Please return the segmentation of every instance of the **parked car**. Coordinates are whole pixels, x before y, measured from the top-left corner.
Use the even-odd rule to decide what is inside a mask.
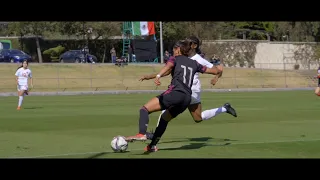
[[[24,52],[20,50],[16,49],[1,49],[0,52],[0,62],[4,62],[19,63],[25,60],[31,61],[32,59],[32,57]]]
[[[90,54],[86,54],[87,58],[85,58],[85,55],[83,51],[81,50],[71,50],[62,54],[59,59],[60,63],[95,63],[97,60],[96,56]]]

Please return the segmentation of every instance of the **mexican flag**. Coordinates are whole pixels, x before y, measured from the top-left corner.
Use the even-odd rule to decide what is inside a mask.
[[[132,22],[132,34],[135,36],[145,36],[154,35],[155,33],[155,27],[154,22],[144,21],[139,21],[135,22]]]

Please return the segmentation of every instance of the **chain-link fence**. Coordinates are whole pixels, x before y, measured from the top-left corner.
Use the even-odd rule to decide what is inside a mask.
[[[163,78],[160,88],[154,85],[152,80],[140,82],[139,79],[142,75],[153,73],[158,73],[163,65],[133,64],[122,66],[116,66],[112,64],[69,64],[56,63],[52,64],[30,64],[34,80],[34,88],[32,91],[42,92],[43,91],[61,92],[66,91],[94,91],[117,90],[143,90],[166,89],[171,80],[170,77]],[[214,76],[205,74],[199,75],[202,82],[203,89],[218,88],[228,89],[237,88],[285,88],[316,87],[316,70],[295,70],[291,67],[295,64],[271,63],[264,64],[260,63],[256,63],[254,68],[226,67],[222,77],[215,86],[210,86],[210,79]],[[0,81],[1,84],[0,89],[1,92],[12,92],[16,90],[14,74],[17,68],[18,64],[1,64],[0,67],[1,74]],[[290,67],[283,69],[269,69],[264,67],[281,67]]]
[[[205,58],[210,61],[213,56],[220,59],[225,66],[223,76],[215,86],[210,85],[211,75],[201,75],[202,85],[204,89],[213,88],[262,88],[266,87],[283,88],[313,87],[316,86],[316,77],[320,56],[320,47],[315,43],[301,43],[281,42],[259,41],[231,40],[225,40],[221,41],[203,41],[201,49],[205,54]],[[163,65],[158,63],[154,64],[130,63],[121,67],[110,63],[83,64],[73,63],[46,63],[40,64],[31,62],[30,66],[33,72],[35,87],[33,91],[92,91],[115,90],[134,90],[141,89],[145,90],[156,89],[166,89],[170,82],[170,78],[164,78],[161,87],[155,87],[152,81],[138,82],[139,78],[143,75],[153,73],[157,73]],[[13,92],[16,88],[14,78],[14,74],[18,64],[0,64],[0,70],[1,74],[0,81],[1,85],[0,92]]]

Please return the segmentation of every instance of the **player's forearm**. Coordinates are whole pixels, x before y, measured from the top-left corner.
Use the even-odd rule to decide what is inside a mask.
[[[222,71],[216,75],[216,76],[214,77],[218,79],[222,77],[223,71]]]
[[[219,71],[221,72],[216,75],[218,79],[219,78],[222,76],[223,72],[223,67],[220,63],[220,65],[215,66],[222,71]]]
[[[157,77],[155,76],[158,74],[149,74],[151,75],[147,75],[145,76],[147,80],[153,79]]]
[[[18,77],[14,78],[16,79],[16,83],[18,84]]]
[[[32,87],[33,85],[33,78],[30,78],[30,81]]]
[[[221,73],[222,71],[222,70],[216,67],[211,67],[213,68],[207,68],[205,72],[206,74],[210,74],[217,75]]]
[[[146,79],[150,80],[148,79],[152,79],[156,78],[157,74],[149,74],[151,75],[148,75],[147,74]],[[171,70],[170,70],[166,72],[162,75],[162,77],[167,76],[171,73]]]
[[[171,73],[172,69],[169,69],[169,70],[164,73],[166,74],[163,74],[163,76],[167,76]]]
[[[171,66],[169,62],[167,65],[163,67],[157,75],[160,75],[162,77],[169,75],[171,71],[172,65]]]

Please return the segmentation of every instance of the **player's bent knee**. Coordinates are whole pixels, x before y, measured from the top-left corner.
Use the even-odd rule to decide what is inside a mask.
[[[150,114],[149,110],[144,106],[143,105],[140,109],[140,113],[147,112],[149,114]]]
[[[165,111],[161,116],[165,121],[169,122],[174,118],[175,118],[169,111]]]
[[[19,91],[18,94],[20,96],[22,96],[24,93],[23,89],[22,91]]]

